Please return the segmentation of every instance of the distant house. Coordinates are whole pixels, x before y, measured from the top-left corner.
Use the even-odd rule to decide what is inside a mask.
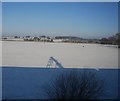
[[[23,41],[25,39],[19,36],[8,36],[6,37],[2,37],[2,40],[5,41]]]
[[[5,40],[7,40],[7,37],[2,37],[3,42]]]
[[[14,38],[20,38],[20,36],[14,36]]]
[[[63,39],[55,39],[54,37],[53,42],[54,42],[58,43],[63,41]]]
[[[25,36],[24,39],[24,41],[33,41],[33,39],[34,37],[29,36]]]
[[[40,37],[40,41],[49,42],[53,42],[53,39],[48,36],[40,36],[39,39]]]
[[[40,38],[36,37],[35,38],[34,36],[33,41],[40,41]]]

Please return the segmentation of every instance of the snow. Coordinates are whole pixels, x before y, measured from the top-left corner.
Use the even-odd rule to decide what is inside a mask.
[[[7,41],[3,41],[2,46],[2,51],[3,49],[2,55],[3,55],[2,59],[3,59],[2,65],[4,66],[8,66],[27,67],[46,67],[47,64],[50,57],[54,57],[56,59],[61,63],[63,67],[68,68],[73,68],[71,67],[80,68],[89,68],[93,67],[98,69],[99,68],[118,68],[118,49],[112,46],[110,48],[110,46],[108,47],[103,45],[97,44],[84,44],[66,43],[52,43],[34,42],[25,42]]]
[[[80,72],[82,72],[84,70],[92,70],[92,71],[97,73],[103,80],[104,78],[105,84],[105,95],[99,98],[106,99],[116,99],[118,96],[118,69],[101,69],[98,71],[97,71],[94,69],[89,69],[71,68],[52,68],[33,68],[35,67],[31,68],[27,67],[28,68],[14,67],[3,67],[3,88],[3,99],[46,99],[45,93],[43,89],[43,86],[48,83],[52,81],[50,80],[53,80],[55,76],[62,72],[67,72],[74,69]]]

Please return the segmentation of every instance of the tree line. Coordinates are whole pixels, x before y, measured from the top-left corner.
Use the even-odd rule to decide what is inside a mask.
[[[119,45],[120,48],[120,33],[118,33],[114,35],[107,38],[105,38],[105,37],[100,39],[100,43],[102,44],[106,44]]]

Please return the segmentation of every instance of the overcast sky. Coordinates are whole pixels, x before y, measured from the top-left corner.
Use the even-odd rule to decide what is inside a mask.
[[[82,2],[70,3],[71,2],[51,3],[45,2],[47,3],[37,2],[36,3],[30,2],[23,2],[19,3],[15,2],[11,3],[5,2],[2,5],[3,13],[2,11],[3,31],[3,35],[7,35],[11,36],[14,35],[18,35],[22,36],[27,35],[37,36],[44,35],[57,36],[61,35],[70,36],[77,36],[87,38],[96,38],[107,37],[116,33],[117,33],[118,29],[118,6],[116,2],[105,2],[98,3],[92,2],[85,2],[87,3]]]

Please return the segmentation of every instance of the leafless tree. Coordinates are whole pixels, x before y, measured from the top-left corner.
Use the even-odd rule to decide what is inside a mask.
[[[50,99],[95,99],[99,96],[103,95],[104,93],[104,84],[103,79],[100,79],[95,72],[88,71],[80,72],[80,73],[76,71],[71,71],[66,73],[64,72],[55,77],[55,81],[54,79],[51,83],[44,86],[44,90],[47,95]]]

